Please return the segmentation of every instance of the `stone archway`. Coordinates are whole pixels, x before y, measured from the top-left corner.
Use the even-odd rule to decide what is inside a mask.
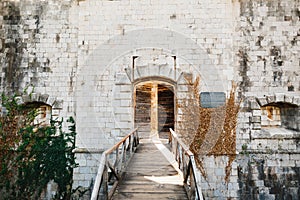
[[[152,81],[147,81],[136,84],[134,92],[134,100],[135,98],[134,107],[134,119],[135,127],[139,127],[140,138],[157,137],[167,139],[168,137],[169,128],[174,129],[175,125],[175,104],[174,85],[166,82],[155,80],[150,80]]]

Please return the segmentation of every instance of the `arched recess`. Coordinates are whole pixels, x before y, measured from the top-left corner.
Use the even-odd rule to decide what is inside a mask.
[[[63,105],[63,101],[51,96],[47,94],[33,93],[32,93],[28,95],[16,96],[16,100],[18,104],[22,104],[26,106],[38,109],[38,114],[36,118],[34,123],[36,124],[45,125],[49,125],[51,116],[59,116],[60,112],[61,109],[62,111]]]
[[[175,97],[176,85],[174,81],[170,79],[159,77],[146,77],[146,78],[138,80],[134,83],[134,119],[135,127],[139,127],[140,137],[144,138],[153,137],[158,137],[164,139],[168,139],[169,129],[170,128],[174,129],[175,125],[176,111],[176,103]]]
[[[297,105],[288,103],[280,102],[276,102],[274,103],[270,103],[265,105],[261,107],[262,113],[262,117],[261,122],[262,128],[265,127],[281,127],[293,130],[300,131],[300,124],[297,119],[298,119],[300,113],[299,112],[299,108]]]
[[[46,104],[43,102],[28,102],[24,104],[25,107],[31,109],[35,109],[37,112],[34,121],[33,120],[34,125],[43,126],[49,126],[50,124],[52,113],[52,106],[48,105],[50,104]]]
[[[269,96],[262,98],[257,99],[258,102],[260,106],[262,112],[261,115],[261,124],[262,128],[267,127],[280,127],[297,131],[300,131],[300,121],[299,123],[300,112],[299,99],[294,97],[290,97],[285,95],[275,95],[273,96]]]

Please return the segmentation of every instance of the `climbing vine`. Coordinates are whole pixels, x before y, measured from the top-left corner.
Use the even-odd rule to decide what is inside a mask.
[[[75,157],[73,151],[75,148],[75,137],[76,133],[74,120],[71,116],[67,121],[68,125],[68,132],[64,132],[62,129],[63,120],[58,120],[52,119],[49,126],[42,127],[33,123],[34,119],[37,114],[37,109],[23,105],[18,105],[15,97],[9,98],[2,94],[2,114],[0,117],[0,191],[3,199],[39,199],[44,191],[48,183],[52,180],[57,186],[57,190],[54,199],[70,199],[72,191],[72,179],[73,169],[77,166],[75,162]]]
[[[207,178],[207,174],[204,168],[201,158],[203,155],[224,156],[228,156],[229,160],[225,169],[226,175],[224,180],[228,183],[232,164],[236,155],[236,135],[237,117],[240,103],[235,100],[236,85],[233,87],[228,98],[227,99],[225,105],[215,108],[204,108],[200,106],[200,101],[199,90],[200,80],[198,76],[194,82],[191,77],[185,77],[188,84],[189,95],[179,106],[183,113],[183,121],[188,123],[182,123],[182,128],[186,130],[181,133],[184,140],[189,146],[192,152],[194,153],[196,162],[203,176]],[[210,129],[215,132],[211,134]]]

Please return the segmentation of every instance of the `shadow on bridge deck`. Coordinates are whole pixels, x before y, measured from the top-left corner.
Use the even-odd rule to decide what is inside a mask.
[[[124,177],[117,188],[115,193],[112,199],[116,200],[120,199],[124,200],[128,199],[132,200],[136,199],[140,200],[141,199],[176,199],[181,200],[188,199],[184,188],[182,175],[178,168],[172,154],[159,139],[144,139],[140,141],[139,146],[136,151],[127,167]]]

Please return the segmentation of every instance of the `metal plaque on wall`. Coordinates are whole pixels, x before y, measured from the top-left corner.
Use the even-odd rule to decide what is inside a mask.
[[[226,100],[226,96],[224,92],[201,92],[200,95],[200,106],[204,108],[214,108],[219,107],[225,105]]]

